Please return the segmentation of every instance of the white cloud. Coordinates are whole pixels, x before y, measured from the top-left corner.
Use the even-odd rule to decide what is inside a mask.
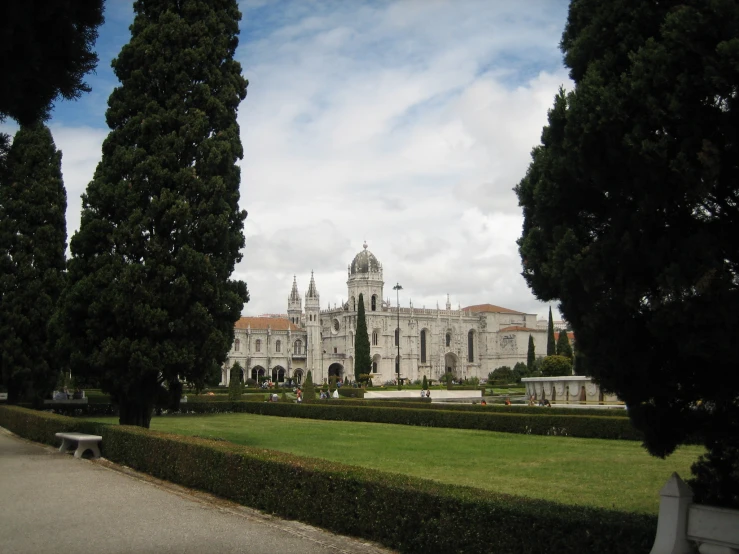
[[[391,284],[402,283],[401,303],[430,307],[444,304],[448,292],[454,306],[488,302],[532,313],[546,314],[547,307],[536,300],[523,282],[516,243],[523,221],[512,189],[523,176],[558,87],[569,84],[557,47],[566,16],[566,2],[545,0],[498,2],[395,1],[374,4],[295,1],[280,3],[251,0],[240,2],[244,17],[237,56],[251,85],[238,113],[243,146],[241,206],[250,212],[245,226],[246,245],[235,275],[246,280],[253,300],[244,307],[245,314],[284,313],[294,273],[304,294],[313,269],[324,308],[346,298],[346,268],[365,240],[384,266],[386,297],[392,296]],[[70,202],[69,234],[79,222],[79,195],[92,177],[106,131],[102,120],[98,129],[51,126],[58,146],[64,150],[64,170]]]

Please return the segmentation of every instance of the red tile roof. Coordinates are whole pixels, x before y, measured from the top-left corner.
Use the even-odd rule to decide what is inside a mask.
[[[500,329],[500,331],[516,331],[533,332],[537,332],[540,330],[531,328],[520,326],[511,326]]]
[[[568,339],[569,339],[571,343],[574,339],[574,332],[567,332]],[[557,331],[554,332],[555,340],[558,340],[559,336],[560,333]]]
[[[266,330],[269,328],[276,331],[282,331],[286,330],[297,331],[302,331],[302,328],[288,320],[283,318],[263,317],[241,317],[235,324],[235,329],[245,329],[249,328],[257,330]]]
[[[469,311],[475,313],[497,313],[520,314],[524,314],[521,312],[502,307],[497,306],[490,304],[482,304],[480,305],[473,305],[462,309],[465,311]]]

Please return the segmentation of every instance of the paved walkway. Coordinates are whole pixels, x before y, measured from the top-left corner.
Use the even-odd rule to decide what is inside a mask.
[[[52,448],[23,440],[0,427],[0,550],[4,553],[32,553],[36,554],[80,551],[114,553],[225,553],[276,554],[296,552],[303,554],[386,554],[391,551],[358,540],[333,534],[298,522],[281,520],[209,495],[167,483],[102,460],[75,459]]]

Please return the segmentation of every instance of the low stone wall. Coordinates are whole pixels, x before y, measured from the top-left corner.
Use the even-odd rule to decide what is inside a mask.
[[[577,402],[592,403],[617,403],[624,404],[615,395],[603,393],[597,383],[593,382],[591,378],[586,376],[559,376],[557,377],[543,377],[523,378],[521,382],[525,383],[527,399],[533,396],[535,400],[547,399],[554,403],[573,403]]]

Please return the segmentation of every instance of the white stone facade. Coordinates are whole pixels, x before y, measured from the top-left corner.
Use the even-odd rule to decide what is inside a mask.
[[[222,384],[228,384],[230,367],[237,361],[245,371],[245,377],[264,376],[280,382],[289,377],[301,382],[308,370],[312,371],[314,382],[323,382],[333,375],[354,380],[354,350],[359,293],[363,295],[373,365],[372,376],[375,384],[395,380],[398,351],[397,333],[400,341],[400,378],[411,381],[425,377],[436,380],[446,372],[452,371],[460,378],[473,377],[486,378],[488,374],[499,367],[526,361],[529,335],[533,336],[537,357],[546,354],[546,329],[537,328],[537,316],[489,304],[483,304],[452,310],[448,295],[445,308],[427,309],[410,306],[399,308],[384,294],[383,267],[365,245],[349,266],[347,283],[348,299],[343,305],[321,311],[318,292],[313,274],[306,294],[304,311],[295,278],[288,300],[288,315],[280,317],[243,317],[235,325],[235,340],[223,371]]]

